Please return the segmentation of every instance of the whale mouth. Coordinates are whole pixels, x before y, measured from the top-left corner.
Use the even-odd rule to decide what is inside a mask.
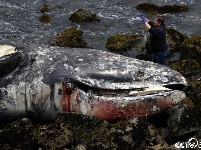
[[[183,90],[186,86],[186,84],[167,84],[169,85],[165,85],[164,87],[174,90]]]
[[[129,97],[140,96],[157,95],[157,94],[161,95],[161,94],[173,91],[182,91],[185,87],[187,85],[183,84],[177,84],[159,85],[152,85],[145,87],[138,88],[124,89],[100,89],[92,87],[87,86],[82,84],[77,84],[77,86],[80,89],[81,89],[87,93],[91,93],[93,95],[108,97],[122,97],[120,96]],[[75,86],[74,83],[72,83],[74,87]]]

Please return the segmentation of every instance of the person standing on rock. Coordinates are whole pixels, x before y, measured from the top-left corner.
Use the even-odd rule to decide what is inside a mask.
[[[166,27],[164,23],[164,17],[162,16],[157,16],[153,22],[147,19],[144,15],[140,15],[140,17],[145,24],[146,28],[147,28],[149,33],[150,33],[150,50],[152,54],[152,60],[154,63],[158,63],[167,66],[167,62],[166,58],[167,54],[168,56],[169,50],[166,40]]]

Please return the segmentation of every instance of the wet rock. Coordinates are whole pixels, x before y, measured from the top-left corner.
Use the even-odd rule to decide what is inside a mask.
[[[149,3],[142,3],[138,4],[135,8],[142,11],[147,12],[145,13],[157,14],[159,9],[159,6]]]
[[[49,8],[47,4],[44,4],[40,9],[41,14],[42,13],[45,13],[49,11]]]
[[[60,114],[59,118],[59,122],[60,121],[68,125],[70,130],[73,132],[74,140],[74,145],[86,145],[86,149],[93,150],[95,149],[100,150],[108,150],[115,149],[124,150],[140,149],[140,150],[145,148],[146,135],[147,129],[147,121],[144,119],[135,119],[123,121],[119,121],[115,123],[112,123],[101,120],[95,117],[86,116],[77,114],[68,114],[66,115]]]
[[[186,89],[185,90],[186,96],[190,99],[191,99],[194,105],[200,105],[201,103],[201,81],[191,81],[187,83],[189,84],[188,85]]]
[[[29,119],[23,118],[24,119],[20,119],[8,124],[1,130],[0,135],[0,143],[1,149],[24,149],[25,146],[27,148],[25,149],[30,149],[30,150],[35,148],[35,144],[33,138],[32,132],[34,131],[34,127],[32,123]]]
[[[182,105],[180,106],[176,106],[171,108],[170,112],[170,116],[168,122],[168,133],[170,137],[177,137],[181,136],[198,131],[201,127],[201,110],[200,106],[196,106],[192,107]]]
[[[50,23],[51,21],[51,16],[48,14],[43,14],[39,17],[39,21],[45,23]]]
[[[54,122],[56,123],[40,125],[39,127],[35,129],[33,133],[34,137],[35,140],[40,148],[45,149],[56,149],[71,148],[73,140],[73,138],[72,134],[68,129],[66,125],[62,123]]]
[[[180,57],[182,59],[195,59],[201,66],[201,43],[200,45],[201,41],[201,36],[195,35],[193,35],[185,39],[181,46]]]
[[[180,46],[182,43],[187,37],[188,36],[172,28],[167,28],[167,39],[166,39],[171,52],[172,53],[179,52],[180,50]]]
[[[89,116],[84,115],[75,113],[64,113],[66,114],[59,113],[57,118],[57,122],[63,123],[67,125],[69,130],[73,133],[73,139],[74,139],[73,143],[75,143],[72,145],[87,145],[88,141],[89,140],[86,140],[91,138],[89,134],[91,131],[97,128],[100,128],[103,124],[107,123],[106,122],[95,117]]]
[[[106,44],[106,48],[107,48],[114,51],[128,50],[135,46],[142,38],[143,36],[136,34],[117,34],[108,38]]]
[[[73,21],[74,22],[81,23],[85,22],[100,21],[99,17],[98,19],[97,16],[97,15],[92,13],[91,11],[83,9],[82,7],[81,9],[79,9],[75,12],[70,15],[69,20]]]
[[[83,38],[82,35],[83,33],[84,32],[75,28],[68,28],[63,30],[58,33],[57,33],[56,37],[56,41],[54,42],[53,43],[54,46],[65,47],[69,47],[82,48],[86,48],[87,43],[86,42]]]
[[[187,98],[183,99],[182,103],[185,105],[192,107],[196,106],[195,105],[193,101],[194,100],[190,100],[192,99],[185,97]]]
[[[177,13],[184,12],[188,11],[189,7],[187,5],[179,4],[170,5],[158,6],[154,4],[148,3],[142,3],[138,5],[135,8],[139,10],[143,11],[147,13],[154,14],[158,14],[173,13]]]
[[[186,60],[182,60],[174,62],[169,62],[169,67],[181,73],[184,77],[188,77],[191,78],[189,77],[194,76],[201,72],[201,69],[199,64],[196,60],[192,59],[188,59]]]
[[[147,124],[146,120],[140,119],[132,119],[134,120],[120,121],[114,124],[109,124],[102,127],[98,129],[93,130],[91,133],[92,137],[90,141],[89,149],[98,149],[105,150],[116,149],[123,150],[130,149],[134,149],[138,150],[145,149],[146,134],[147,128]]]

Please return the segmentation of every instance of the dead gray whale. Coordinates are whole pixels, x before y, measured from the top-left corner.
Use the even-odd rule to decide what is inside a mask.
[[[185,98],[185,93],[179,90],[186,85],[185,78],[178,72],[167,67],[147,61],[140,60],[96,49],[70,48],[62,48],[30,43],[31,44],[13,45],[4,45],[4,50],[13,46],[13,52],[8,54],[3,54],[0,58],[1,63],[5,62],[5,56],[8,61],[14,55],[19,54],[17,58],[11,61],[17,65],[10,68],[0,75],[0,115],[1,121],[9,119],[14,119],[24,117],[34,117],[43,120],[54,119],[58,113],[62,113],[66,112],[77,113],[96,117],[107,120],[121,120],[130,118],[150,116],[179,103]],[[3,69],[7,64],[2,64]]]

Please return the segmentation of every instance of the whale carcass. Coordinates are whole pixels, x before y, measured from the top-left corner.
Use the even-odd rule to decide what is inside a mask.
[[[4,51],[0,57],[1,67],[3,71],[0,75],[0,117],[1,121],[8,119],[14,119],[22,117],[34,117],[43,120],[54,119],[58,113],[71,112],[92,116],[107,120],[120,120],[137,117],[146,117],[157,113],[179,103],[185,98],[185,94],[180,89],[186,85],[185,78],[178,72],[167,67],[147,61],[140,60],[112,53],[96,49],[70,48],[62,48],[36,44],[13,45],[0,45],[0,52]],[[9,64],[15,64],[14,66],[6,68]]]

